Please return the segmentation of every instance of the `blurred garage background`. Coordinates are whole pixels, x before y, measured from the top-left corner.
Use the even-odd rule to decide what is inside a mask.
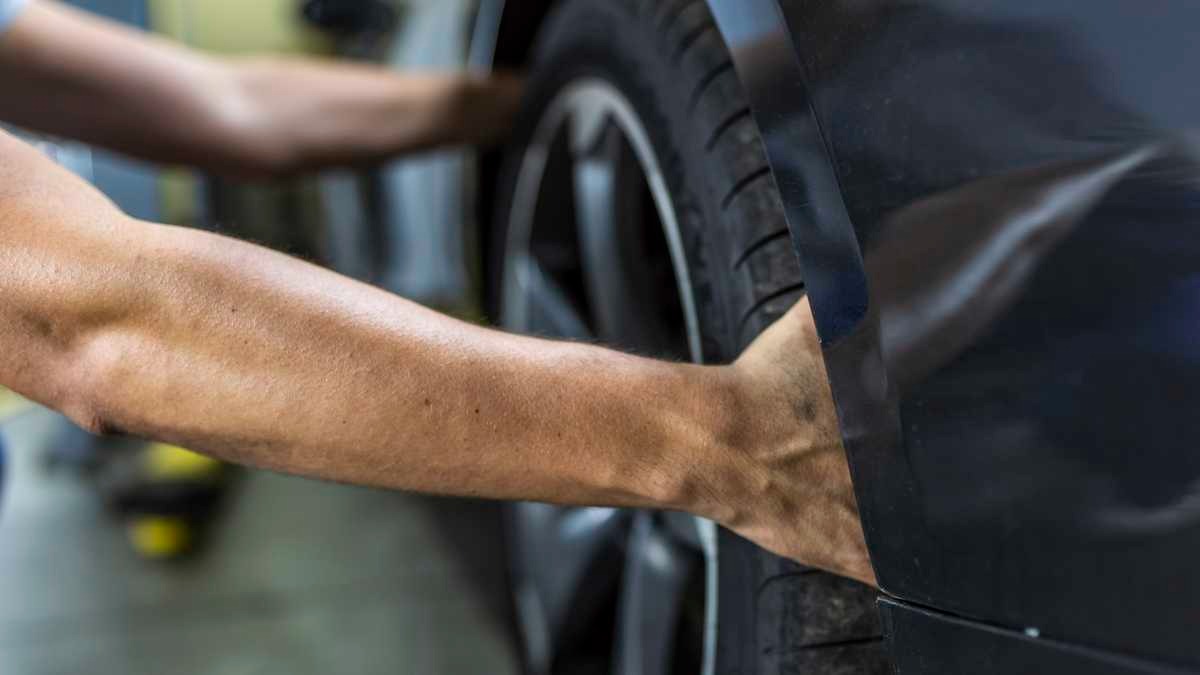
[[[499,515],[493,505],[364,490],[204,465],[177,449],[148,447],[132,440],[94,441],[51,413],[0,390],[0,423],[9,458],[0,514],[0,674],[21,675],[86,672],[99,674],[394,673],[514,673],[517,653],[501,554]],[[477,315],[475,245],[467,236],[471,186],[462,181],[471,153],[447,152],[358,173],[330,174],[285,184],[243,185],[185,172],[142,166],[57,139],[35,138],[44,151],[90,180],[136,217],[217,230],[268,244],[460,315]],[[381,61],[400,67],[457,68],[470,63],[473,18],[490,3],[473,0],[395,0],[391,2],[268,0],[81,0],[73,4],[205,49],[228,53],[289,52]],[[145,495],[163,475],[189,486],[179,512],[156,513],[155,508],[180,501],[178,493]]]

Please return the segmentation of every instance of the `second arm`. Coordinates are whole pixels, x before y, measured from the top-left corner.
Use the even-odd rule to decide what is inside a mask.
[[[0,86],[19,95],[0,96],[0,118],[38,131],[70,137],[151,161],[189,165],[223,174],[266,177],[331,166],[365,165],[398,155],[450,144],[491,142],[505,131],[519,99],[519,82],[508,77],[480,78],[456,74],[403,74],[369,66],[293,58],[230,59],[204,54],[58,4],[34,1],[0,39]]]

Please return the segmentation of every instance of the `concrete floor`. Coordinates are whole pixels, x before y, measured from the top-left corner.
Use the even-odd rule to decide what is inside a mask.
[[[38,410],[11,421],[4,430],[9,450],[9,473],[0,510],[0,673],[7,675],[93,674],[146,675],[354,674],[503,675],[517,672],[499,549],[497,513],[492,505],[420,498],[254,473],[239,481],[203,555],[186,565],[169,566],[141,561],[131,552],[116,521],[102,509],[94,487],[70,473],[47,474],[37,458],[56,421],[50,413]]]

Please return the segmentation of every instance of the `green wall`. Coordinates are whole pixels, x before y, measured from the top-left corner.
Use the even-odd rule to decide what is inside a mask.
[[[322,35],[306,25],[300,17],[300,0],[149,0],[150,20],[152,29],[195,47],[225,53],[315,53],[328,52],[329,45]]]

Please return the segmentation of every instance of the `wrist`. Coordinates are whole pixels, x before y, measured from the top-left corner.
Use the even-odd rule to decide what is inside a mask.
[[[658,466],[650,473],[647,496],[654,507],[667,510],[682,511],[720,522],[735,520],[739,509],[735,496],[749,487],[746,483],[751,457],[748,452],[750,428],[745,423],[745,388],[740,380],[740,375],[733,366],[702,367],[698,366],[680,366],[683,376],[679,394],[669,400],[675,412],[665,417],[669,420],[668,439],[658,457]]]
[[[463,74],[456,77],[449,95],[454,141],[469,144],[491,144],[501,141],[510,131],[519,107],[522,88],[520,80],[514,76],[504,75],[483,76]]]
[[[703,403],[697,408],[691,445],[685,446],[683,458],[675,461],[677,500],[667,507],[701,516],[737,531],[767,512],[793,502],[809,488],[826,482],[822,474],[826,464],[844,464],[834,405],[822,381],[823,369],[805,361],[810,357],[819,358],[818,354],[792,353],[792,358],[809,377],[796,378],[784,372],[783,364],[768,364],[745,358],[732,365],[702,368],[693,387]]]

